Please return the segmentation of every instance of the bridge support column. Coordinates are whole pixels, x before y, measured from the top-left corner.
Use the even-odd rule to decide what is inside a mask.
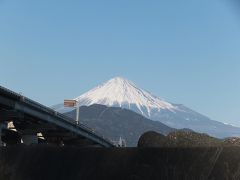
[[[37,134],[33,134],[29,135],[30,134],[26,135],[22,135],[22,138],[23,144],[28,145],[34,144],[38,144],[38,139]]]
[[[2,134],[3,124],[4,123],[0,122],[0,147],[4,145],[4,143],[2,141]]]
[[[1,122],[0,120],[0,147],[3,146],[5,146],[5,144],[2,140],[3,133],[3,129],[7,129],[7,124],[5,122]]]

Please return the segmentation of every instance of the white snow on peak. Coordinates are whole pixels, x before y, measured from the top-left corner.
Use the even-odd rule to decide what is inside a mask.
[[[93,104],[100,104],[108,106],[115,106],[122,107],[130,109],[134,106],[145,116],[150,117],[152,109],[159,111],[163,109],[167,109],[173,111],[177,108],[173,105],[157,97],[142,89],[138,88],[135,84],[130,81],[120,77],[116,77],[97,87],[74,99],[79,102],[79,106],[85,105],[89,106]]]

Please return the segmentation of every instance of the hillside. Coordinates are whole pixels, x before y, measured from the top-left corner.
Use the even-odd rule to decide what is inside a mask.
[[[109,107],[101,105],[95,105],[97,104],[88,107],[84,106],[80,107],[80,121],[84,124],[95,130],[95,131],[112,140],[117,141],[121,137],[127,141],[127,146],[136,146],[139,138],[144,133],[148,131],[155,131],[163,134],[167,134],[175,129],[173,129],[159,122],[150,120],[141,115],[129,110],[116,107]],[[65,114],[75,119],[76,111],[74,110]]]
[[[166,136],[162,134],[152,131],[147,132],[143,134],[140,138],[138,142],[138,147],[183,147],[187,148],[198,147],[223,147],[240,146],[240,138],[234,137],[236,138],[232,138],[220,139],[212,137],[206,134],[197,133],[192,131],[187,130],[178,130],[171,132],[167,135]]]
[[[140,138],[138,143],[138,147],[210,147],[223,146],[224,144],[225,143],[221,140],[210,136],[206,134],[202,134],[191,131],[185,131],[180,130],[171,132],[166,136],[152,131],[144,133]]]

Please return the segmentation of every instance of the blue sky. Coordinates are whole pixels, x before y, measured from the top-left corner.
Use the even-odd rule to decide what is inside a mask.
[[[65,98],[74,98],[95,86],[115,76],[122,76],[133,81],[139,86],[173,103],[181,103],[216,120],[235,124],[240,126],[240,34],[240,20],[239,5],[232,0],[188,0],[180,1],[176,0],[170,1],[150,0],[125,0],[119,1],[101,0],[76,1],[46,0],[37,1],[27,0],[0,0],[0,84],[49,106],[61,102]]]

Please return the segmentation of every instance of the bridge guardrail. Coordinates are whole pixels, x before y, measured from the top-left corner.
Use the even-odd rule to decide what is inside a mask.
[[[2,86],[0,86],[0,91],[7,93],[11,96],[16,98],[16,99],[20,98],[20,95],[19,94],[8,89]]]

